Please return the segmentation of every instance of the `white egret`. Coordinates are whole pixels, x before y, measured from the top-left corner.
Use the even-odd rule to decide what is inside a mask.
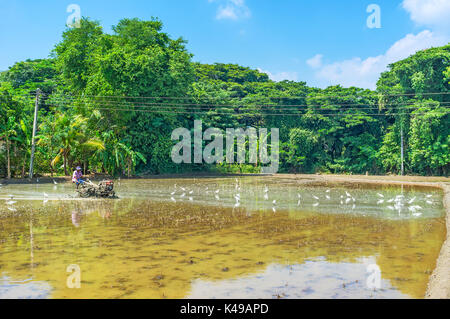
[[[415,212],[416,210],[415,206],[410,206],[409,208],[408,206],[408,210],[412,212]]]
[[[380,193],[377,193],[378,196],[382,198],[384,198],[384,195]]]
[[[416,198],[417,197],[415,197],[411,198],[408,202],[408,204],[412,204]]]

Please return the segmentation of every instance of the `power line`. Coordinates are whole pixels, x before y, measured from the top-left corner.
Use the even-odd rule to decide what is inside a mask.
[[[151,96],[118,96],[106,95],[102,96],[98,95],[68,95],[75,97],[88,97],[111,98],[117,98],[140,99],[195,99],[200,97],[186,96],[178,96],[174,97],[162,96],[157,97]],[[417,95],[421,96],[426,95],[445,95],[450,94],[450,91],[443,91],[441,92],[435,92],[413,93],[384,94],[377,92],[373,92],[373,96],[368,96],[358,95],[367,98],[373,98],[391,96],[410,96]],[[280,99],[288,99],[311,98],[316,98],[349,97],[353,96],[350,94],[342,96],[343,95],[321,95],[309,96],[307,95],[313,93],[305,93],[305,96],[266,96],[263,98]],[[204,99],[220,99],[217,97],[208,97]]]
[[[450,94],[450,91],[442,91],[440,92],[407,93],[385,94],[377,92],[372,92],[372,95],[364,95],[359,92],[355,95],[343,93],[345,95],[317,95],[311,96],[312,93],[305,93],[305,95],[299,96],[264,96],[265,99],[329,99],[336,98],[347,99],[364,98],[371,99],[383,97],[419,96],[420,97],[432,95],[446,95]],[[248,97],[240,98],[226,96],[228,97],[206,97],[184,96],[177,96],[173,97],[165,96],[123,96],[103,95],[105,96],[97,95],[75,95],[66,93],[63,95],[73,98],[106,98],[137,99],[149,99],[156,100],[154,99],[175,100],[213,100],[224,99],[242,100]],[[29,95],[34,95],[34,92],[30,92]],[[48,96],[48,94],[41,94],[44,96]]]
[[[183,108],[186,106],[193,106],[189,109],[195,109],[198,105],[197,109],[220,108],[234,108],[257,107],[265,108],[288,107],[286,108],[279,108],[276,110],[296,110],[292,108],[305,107],[311,108],[309,107],[322,107],[315,110],[323,110],[327,109],[334,110],[335,108],[340,110],[345,109],[356,109],[360,110],[365,109],[367,110],[372,109],[383,109],[377,106],[362,108],[363,107],[353,108],[344,108],[341,106],[356,106],[358,105],[363,106],[368,105],[368,103],[356,104],[335,104],[332,109],[330,105],[312,104],[301,104],[295,105],[273,104],[253,104],[243,105],[221,104],[204,104],[182,103],[145,103],[133,104],[137,102],[123,102],[110,100],[90,101],[83,100],[77,101],[67,101],[69,100],[55,98],[49,101],[55,101],[61,103],[71,104],[80,103],[92,103],[96,105],[105,105],[143,107],[158,107]],[[412,106],[417,104],[411,103],[387,103],[383,106],[405,106],[406,109],[422,108],[423,106]],[[427,107],[442,107],[439,105],[445,105],[450,104],[450,102],[440,102],[438,106],[425,106]],[[322,106],[329,106],[326,108],[320,106]]]
[[[189,114],[193,115],[197,114],[210,115],[233,115],[237,116],[239,115],[248,116],[248,113],[224,113],[214,112],[214,114],[208,114],[208,112],[200,112],[178,111],[156,110],[130,109],[106,108],[95,108],[98,110],[128,112],[158,113],[179,114]],[[274,114],[263,113],[261,114],[255,114],[261,116],[334,116],[352,116],[356,115],[363,116],[385,116],[404,115],[404,113],[377,114],[368,114],[354,113],[338,114],[340,113],[334,114],[324,114],[316,113],[310,114],[307,113],[303,114],[299,113],[283,114],[278,113]],[[413,113],[410,115],[425,115],[430,113],[428,112],[424,113]],[[450,112],[444,112],[444,114],[450,113]]]
[[[288,108],[262,109],[262,110],[257,107],[265,107],[263,106],[255,105],[230,107],[221,105],[216,105],[213,107],[195,107],[185,108],[175,105],[171,106],[170,104],[156,106],[138,105],[129,104],[111,103],[94,103],[90,106],[96,109],[96,106],[106,106],[111,107],[115,106],[120,107],[124,107],[129,106],[131,111],[134,108],[158,109],[175,110],[203,110],[207,111],[214,110],[233,110],[238,109],[246,111],[290,111],[294,112],[299,111],[322,111],[326,110],[333,111],[358,110],[375,110],[380,111],[385,110],[377,107],[373,107],[345,108],[337,107],[333,108],[329,107],[325,108],[304,108],[300,109],[294,108]],[[60,102],[52,105],[57,106],[69,107],[73,108],[77,107],[84,107],[82,106],[90,107],[87,105],[75,105],[71,103],[67,102]],[[424,108],[423,107],[411,106],[407,105],[401,109],[411,109],[411,110]],[[450,108],[450,106],[429,106],[427,107],[433,109],[442,108]]]
[[[325,98],[331,99],[333,98],[350,99],[364,98],[369,99],[392,96],[417,96],[440,95],[445,95],[450,94],[450,91],[445,91],[441,92],[435,92],[413,93],[384,94],[374,92],[372,96],[368,96],[359,94],[353,95],[321,95],[307,96],[313,93],[308,93],[304,96],[263,96],[264,99],[312,99]],[[64,93],[63,96],[74,99],[81,98],[102,98],[125,99],[150,99],[155,100],[153,99],[194,100],[212,100],[225,99],[221,97],[205,97],[183,96],[170,97],[166,96],[159,97],[149,96],[116,96],[87,95],[75,95]],[[224,98],[242,101],[248,97],[241,98],[229,97],[229,96]],[[31,92],[27,94],[25,93],[22,95],[29,95],[33,97],[35,96],[35,92]],[[62,95],[57,93],[54,94],[49,95],[60,96]],[[50,96],[47,94],[41,93],[41,96]]]

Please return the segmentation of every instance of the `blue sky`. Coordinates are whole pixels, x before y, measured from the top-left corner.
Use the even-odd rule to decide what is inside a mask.
[[[385,70],[387,64],[406,57],[418,50],[448,43],[450,38],[450,0],[348,0],[344,1],[326,0],[309,1],[305,0],[148,0],[137,1],[99,0],[42,0],[38,1],[12,0],[0,0],[0,70],[5,70],[14,63],[21,60],[47,57],[52,48],[60,40],[69,14],[66,10],[69,4],[78,4],[82,15],[100,21],[107,33],[122,17],[148,19],[153,16],[162,19],[165,31],[173,37],[182,37],[188,41],[188,50],[194,54],[194,61],[206,63],[236,63],[265,71],[274,80],[287,79],[306,82],[310,85],[322,87],[335,84],[373,88],[380,73]],[[376,4],[380,9],[381,28],[368,28],[366,20],[372,14],[365,11],[370,4]]]

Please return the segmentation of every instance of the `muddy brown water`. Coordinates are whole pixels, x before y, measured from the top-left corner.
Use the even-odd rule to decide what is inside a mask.
[[[437,190],[395,187],[366,188],[362,186],[350,187],[308,187],[256,177],[243,178],[146,180],[118,181],[115,185],[119,200],[82,200],[75,198],[72,184],[12,185],[0,187],[0,298],[422,298],[446,234],[441,192]],[[69,288],[67,282],[72,273],[67,271],[70,264],[80,268],[81,288]]]

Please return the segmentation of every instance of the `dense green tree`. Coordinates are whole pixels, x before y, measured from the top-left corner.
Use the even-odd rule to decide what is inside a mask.
[[[410,157],[413,170],[421,174],[434,175],[448,175],[450,167],[450,115],[446,108],[439,107],[439,102],[436,101],[420,102],[420,108],[416,109],[412,114],[410,136]]]
[[[205,64],[193,62],[182,38],[173,39],[166,33],[160,20],[123,19],[113,26],[111,34],[105,33],[99,22],[83,17],[79,28],[67,29],[49,59],[29,60],[17,63],[0,75],[0,166],[8,176],[24,175],[28,163],[34,105],[34,93],[38,87],[43,91],[39,101],[39,124],[36,171],[68,174],[72,165],[82,165],[86,171],[120,175],[213,170],[225,172],[258,172],[261,164],[188,164],[181,166],[173,163],[170,154],[174,142],[169,139],[174,128],[185,127],[193,132],[194,120],[202,120],[204,128],[278,128],[280,133],[280,172],[383,173],[399,173],[401,164],[400,142],[403,138],[405,171],[410,174],[448,174],[449,164],[450,45],[421,51],[405,59],[391,64],[378,80],[376,91],[352,87],[331,86],[324,89],[308,87],[305,82],[271,81],[266,73],[243,66],[223,63]]]

